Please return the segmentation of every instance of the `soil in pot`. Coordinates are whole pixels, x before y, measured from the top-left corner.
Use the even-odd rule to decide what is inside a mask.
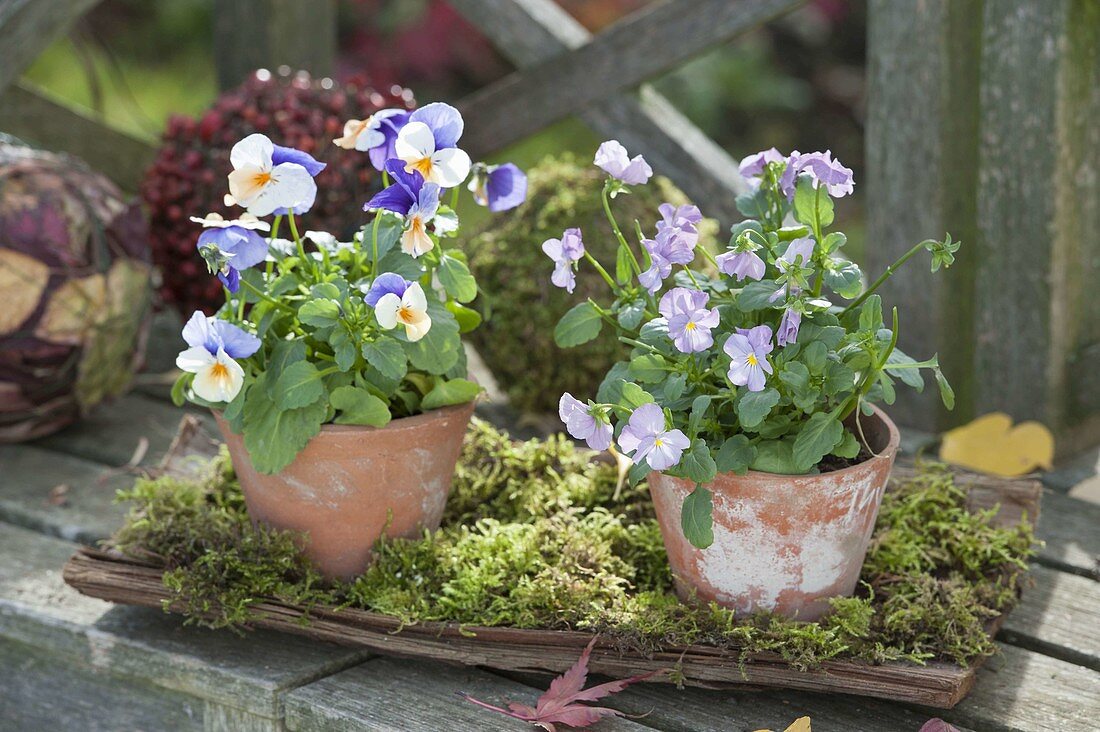
[[[692,482],[655,473],[648,480],[678,593],[686,601],[715,602],[743,614],[770,610],[793,619],[814,621],[830,610],[829,598],[853,594],[899,443],[898,430],[885,414],[876,408],[871,416],[860,417],[860,425],[872,453],[862,462],[814,475],[780,475],[750,471],[745,475],[721,474],[708,487],[713,495],[714,542],[705,550],[696,549],[683,535],[680,521],[681,505],[694,488]]]

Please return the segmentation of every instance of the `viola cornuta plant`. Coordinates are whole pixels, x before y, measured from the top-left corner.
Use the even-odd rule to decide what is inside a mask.
[[[867,454],[858,416],[872,413],[873,402],[894,402],[896,380],[921,391],[925,384],[922,370],[932,371],[945,405],[953,408],[954,395],[935,358],[917,362],[897,349],[898,317],[896,308],[885,323],[878,289],[900,265],[925,249],[931,253],[931,271],[950,265],[960,244],[949,238],[919,242],[867,287],[859,267],[842,255],[846,235],[829,229],[834,222],[834,199],[853,193],[853,174],[828,152],[783,155],[773,148],[744,159],[739,166],[751,189],[736,200],[745,220],[733,226],[728,248],[717,255],[698,245],[698,207],[661,205],[661,219],[651,235],[635,223],[636,244],[630,242],[614,217],[613,198],[647,182],[652,172],[640,155],[630,159],[620,143],[608,140],[598,150],[594,163],[609,174],[602,192],[604,208],[619,243],[614,267],[605,267],[585,250],[582,231],[572,228],[543,246],[554,263],[553,284],[571,291],[576,267],[592,266],[600,273],[612,295],[608,303],[590,299],[573,307],[556,326],[555,341],[566,348],[593,340],[605,327],[614,329],[630,353],[608,372],[594,399],[583,401],[566,392],[560,399],[560,415],[571,435],[600,451],[614,444],[634,461],[628,475],[634,483],[655,470],[696,483],[682,510],[682,527],[690,542],[704,548],[711,542],[711,495],[705,486],[719,473],[755,471],[783,474],[807,474],[845,466]]]
[[[288,465],[325,423],[383,426],[393,419],[474,400],[481,388],[468,379],[460,335],[477,327],[482,316],[468,305],[479,293],[463,252],[449,243],[459,228],[455,207],[460,186],[467,181],[477,203],[497,212],[518,206],[526,197],[526,176],[513,165],[474,164],[459,146],[464,123],[456,108],[436,102],[412,112],[385,109],[364,120],[349,120],[335,144],[350,151],[366,152],[369,163],[382,172],[386,187],[363,206],[374,218],[347,243],[324,231],[300,231],[298,217],[308,213],[318,192],[314,178],[325,166],[303,151],[278,146],[261,133],[248,136],[232,148],[227,200],[245,209],[235,221],[214,214],[192,220],[203,227],[196,246],[199,254],[224,286],[226,301],[213,318],[196,311],[182,331],[188,347],[176,360],[184,373],[173,388],[173,397],[220,410],[233,431],[242,435],[256,471],[275,474]]]

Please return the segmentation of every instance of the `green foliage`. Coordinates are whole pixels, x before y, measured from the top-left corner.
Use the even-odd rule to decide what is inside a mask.
[[[469,254],[469,267],[482,285],[478,303],[488,318],[470,338],[517,408],[535,412],[556,412],[560,393],[594,394],[604,374],[618,358],[622,348],[609,328],[604,327],[598,337],[565,352],[556,346],[552,336],[557,322],[573,305],[604,292],[604,281],[589,267],[577,272],[576,291],[571,295],[549,284],[550,261],[540,249],[546,238],[560,237],[566,228],[580,227],[587,250],[603,261],[614,262],[618,245],[598,199],[604,180],[603,174],[591,164],[591,158],[582,161],[569,154],[544,160],[529,171],[528,201],[506,217],[497,217],[463,240],[463,247]],[[659,216],[656,208],[662,203],[686,204],[687,198],[666,179],[658,177],[648,186],[635,188],[630,195],[619,195],[614,201],[624,227],[632,227],[636,218],[646,231],[652,231]],[[718,225],[704,221],[702,241],[713,248]],[[617,314],[635,328],[643,315],[641,309]]]
[[[130,556],[166,564],[165,585],[192,622],[216,627],[245,625],[253,616],[255,604],[266,598],[305,606],[348,605],[391,615],[405,622],[448,621],[464,624],[599,631],[642,653],[688,643],[710,644],[735,653],[774,652],[796,667],[807,668],[833,658],[854,658],[872,662],[945,660],[965,664],[996,650],[984,627],[989,619],[1012,608],[1033,542],[1029,527],[993,528],[990,512],[968,514],[964,495],[945,470],[933,467],[885,496],[856,597],[833,600],[833,613],[816,623],[791,621],[764,614],[742,618],[723,608],[680,602],[672,591],[672,580],[659,529],[643,487],[617,489],[617,470],[562,438],[518,443],[476,418],[467,436],[440,532],[414,540],[385,540],[376,545],[376,562],[354,582],[325,585],[308,566],[290,534],[252,528],[225,455],[196,480],[143,479],[119,497],[134,504],[127,522],[112,543]],[[684,510],[709,510],[709,496],[700,491]]]

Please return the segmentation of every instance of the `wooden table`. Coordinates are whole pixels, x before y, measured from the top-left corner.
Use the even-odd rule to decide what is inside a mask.
[[[180,619],[154,610],[117,606],[82,596],[63,584],[59,571],[77,542],[92,543],[120,525],[125,508],[112,502],[114,490],[133,481],[132,472],[118,469],[136,457],[140,466],[153,466],[167,448],[181,415],[160,388],[145,388],[56,435],[24,446],[0,446],[0,719],[0,730],[72,729],[77,730],[523,730],[532,728],[461,701],[454,692],[466,691],[488,702],[533,701],[547,680],[384,657],[271,632],[238,634],[184,627]],[[604,721],[593,730],[663,730],[685,732],[783,729],[798,716],[810,715],[814,730],[916,731],[929,717],[941,716],[963,729],[1073,732],[1100,729],[1100,507],[1046,490],[1038,535],[1047,542],[1031,572],[1035,582],[999,636],[1001,652],[981,669],[975,691],[952,711],[938,711],[861,698],[788,692],[711,692],[642,684],[612,698],[611,704],[642,718]]]

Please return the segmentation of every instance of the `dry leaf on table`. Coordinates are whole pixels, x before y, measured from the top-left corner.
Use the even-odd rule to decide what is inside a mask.
[[[1039,422],[1021,422],[1013,427],[1011,418],[1007,414],[996,412],[978,418],[967,424],[946,432],[941,442],[940,459],[948,463],[985,473],[1006,477],[1023,475],[1041,467],[1047,469],[1051,468],[1054,452],[1054,440],[1049,430]]]
[[[808,716],[804,716],[797,719],[788,726],[783,732],[811,732],[811,718]],[[755,732],[773,732],[770,730],[758,730]]]

